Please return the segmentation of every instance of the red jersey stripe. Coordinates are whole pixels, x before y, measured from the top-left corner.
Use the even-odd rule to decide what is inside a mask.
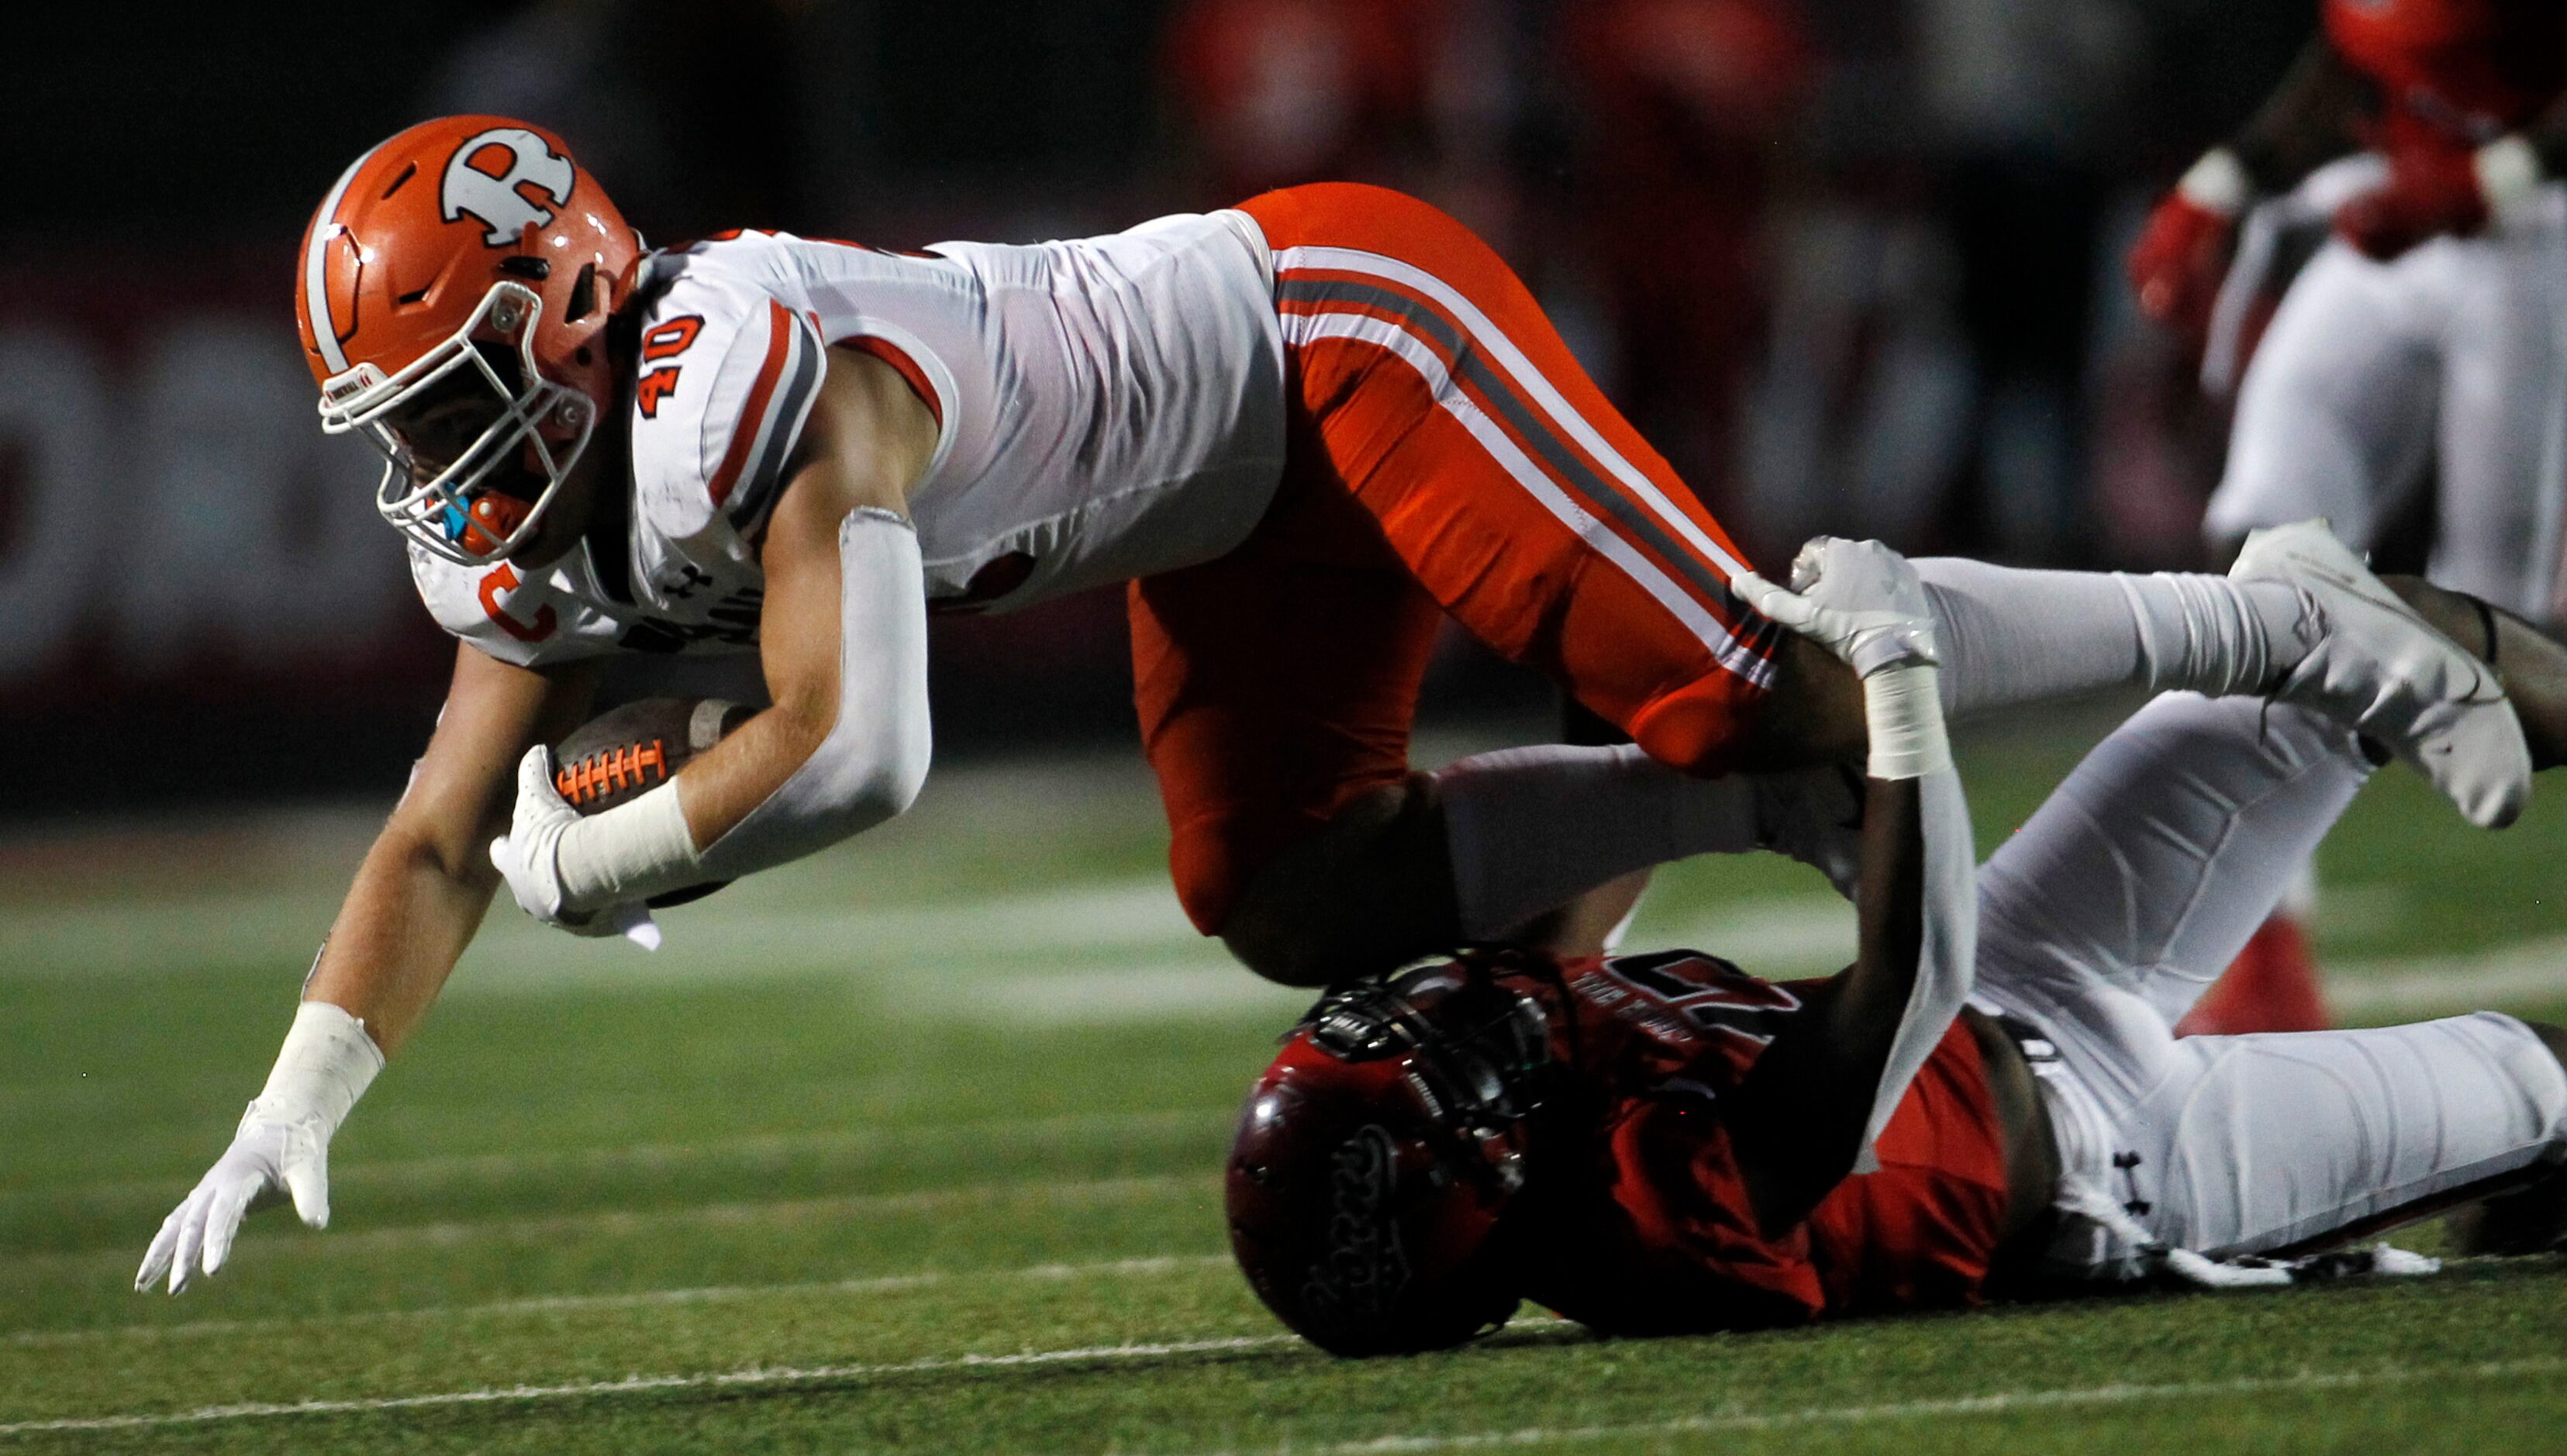
[[[712,501],[719,507],[730,495],[759,436],[770,401],[790,354],[795,321],[781,303],[770,300],[770,335],[768,349],[721,461],[709,486]]]
[[[1603,432],[1550,383],[1523,348],[1473,303],[1467,291],[1420,267],[1389,256],[1348,248],[1310,246],[1287,248],[1278,254],[1279,299],[1288,304],[1296,292],[1318,297],[1357,292],[1398,299],[1397,307],[1415,311],[1471,341],[1491,373],[1503,379],[1511,393],[1529,403],[1551,434],[1567,437],[1612,480],[1615,494],[1628,498],[1707,559],[1725,582],[1744,562],[1713,521],[1691,517],[1641,466],[1615,448]]]
[[[834,347],[848,348],[877,358],[898,372],[913,392],[928,409],[940,430],[944,424],[945,416],[941,401],[925,373],[905,350],[888,340],[877,336],[857,335],[835,341]]]
[[[1532,398],[1503,357],[1518,352],[1500,331],[1482,341],[1470,323],[1427,292],[1390,277],[1324,267],[1280,270],[1278,311],[1284,315],[1353,313],[1392,321],[1453,368],[1456,384],[1487,405],[1499,405],[1492,413],[1519,441],[1535,451],[1550,474],[1617,519],[1624,535],[1654,542],[1653,553],[1688,577],[1699,594],[1734,622],[1740,610],[1725,585],[1738,563],[1728,543],[1717,538],[1717,527],[1695,519],[1679,525],[1667,512],[1682,512],[1670,501],[1653,503],[1641,498],[1612,466],[1630,467],[1617,456],[1609,463],[1553,417],[1554,411]]]

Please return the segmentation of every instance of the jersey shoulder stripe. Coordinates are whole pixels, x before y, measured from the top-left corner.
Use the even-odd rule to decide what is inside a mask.
[[[825,351],[798,289],[770,239],[710,244],[681,255],[658,255],[643,337],[667,342],[645,366],[644,382],[661,381],[630,413],[638,509],[654,529],[677,541],[698,542],[748,534],[760,526],[780,489],[781,477],[825,375]],[[673,328],[681,320],[695,321],[683,335]]]
[[[869,355],[890,366],[904,381],[929,412],[941,432],[947,415],[940,394],[926,372],[908,350],[891,340],[876,334],[859,333],[837,340],[834,345]]]
[[[712,504],[722,509],[736,531],[746,534],[762,520],[780,486],[784,464],[806,421],[824,372],[824,358],[816,327],[772,297],[766,301],[766,347],[754,381],[729,436],[728,444],[707,487]]]

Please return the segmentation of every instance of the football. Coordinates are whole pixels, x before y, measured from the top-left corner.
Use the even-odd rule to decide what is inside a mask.
[[[553,746],[556,788],[583,816],[613,808],[667,781],[697,754],[706,751],[758,711],[749,705],[716,699],[653,698],[625,704],[593,719]],[[662,908],[699,899],[729,883],[725,879],[651,897],[650,906]]]

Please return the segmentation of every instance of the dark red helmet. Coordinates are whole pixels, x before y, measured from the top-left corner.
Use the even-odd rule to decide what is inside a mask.
[[[1501,984],[1487,965],[1465,961],[1430,966],[1332,992],[1316,1005],[1249,1095],[1227,1172],[1226,1201],[1234,1255],[1260,1297],[1285,1324],[1312,1342],[1341,1356],[1411,1352],[1456,1345],[1509,1319],[1518,1304],[1498,1235],[1501,1217],[1524,1184],[1528,1129],[1549,1057],[1548,1020],[1539,1001]]]

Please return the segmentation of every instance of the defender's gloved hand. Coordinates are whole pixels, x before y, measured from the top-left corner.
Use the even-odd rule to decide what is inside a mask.
[[[2206,154],[2155,206],[2127,257],[2126,267],[2142,313],[2198,341],[2205,336],[2231,252],[2237,217],[2252,196],[2252,187],[2235,155],[2222,147]]]
[[[1879,542],[1820,536],[1810,540],[1795,559],[1790,592],[1749,571],[1732,578],[1732,590],[1763,615],[1816,641],[1865,679],[1889,666],[1937,664],[1934,611],[1921,580],[1908,560]]]
[[[1814,640],[1853,669],[1862,681],[1868,745],[1866,772],[1875,779],[1904,779],[1950,770],[1952,761],[1940,710],[1934,611],[1924,586],[1911,564],[1879,542],[1818,537],[1807,543],[1793,564],[1794,591],[1787,591],[1748,571],[1731,578],[1732,589],[1759,613]]]

